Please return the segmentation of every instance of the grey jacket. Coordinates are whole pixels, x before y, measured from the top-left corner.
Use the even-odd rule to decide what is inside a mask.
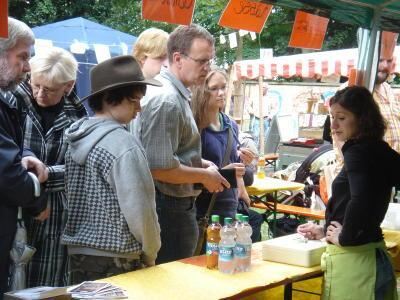
[[[68,218],[62,241],[69,246],[69,252],[82,254],[119,257],[136,257],[141,254],[145,263],[154,261],[161,244],[160,239],[160,232],[155,205],[155,189],[144,151],[139,142],[120,124],[113,120],[93,117],[95,118],[84,118],[76,122],[66,132],[69,149],[66,154],[66,188],[68,195]]]

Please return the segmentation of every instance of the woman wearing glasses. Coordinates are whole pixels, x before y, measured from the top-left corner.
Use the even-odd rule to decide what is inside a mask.
[[[211,161],[220,169],[224,167],[223,162],[226,150],[228,153],[227,168],[236,168],[236,174],[239,185],[243,183],[242,177],[245,172],[244,166],[241,162],[240,152],[238,152],[238,127],[236,123],[225,114],[222,111],[225,106],[225,102],[227,79],[225,73],[221,70],[216,69],[209,72],[203,85],[194,89],[192,100],[192,108],[195,120],[201,134],[202,148],[202,158]],[[238,205],[238,188],[231,188],[219,193],[218,194],[211,214],[218,214],[223,219],[225,217],[234,217],[237,211]],[[197,217],[200,218],[206,214],[212,195],[212,194],[204,190],[198,197],[196,201],[197,211]],[[246,152],[246,157],[242,154],[242,162],[246,161],[251,162],[253,158]],[[230,132],[232,134],[231,145],[228,145],[229,136]]]
[[[48,199],[46,212],[50,217],[44,221],[30,217],[25,217],[28,234],[28,243],[36,248],[36,252],[28,266],[28,277],[27,283],[29,287],[40,286],[65,286],[67,283],[68,265],[66,247],[60,244],[61,235],[64,228],[66,215],[66,194],[64,188],[64,157],[67,146],[63,132],[75,121],[86,115],[86,110],[72,91],[76,78],[78,64],[74,57],[64,49],[52,47],[45,52],[38,54],[30,60],[31,70],[30,82],[21,83],[15,93],[16,104],[20,113],[20,120],[24,133],[24,146],[32,150],[39,160],[47,165],[49,176],[44,186]]]

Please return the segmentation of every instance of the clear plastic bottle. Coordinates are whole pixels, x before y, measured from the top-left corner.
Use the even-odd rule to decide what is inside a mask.
[[[232,224],[232,225],[235,229],[236,232],[237,228],[237,227],[241,225],[241,219],[243,215],[244,214],[238,213],[235,214],[235,219]]]
[[[264,177],[265,179],[265,159],[264,157],[260,157],[257,166],[257,178],[263,179]]]
[[[206,264],[207,268],[212,269],[216,269],[218,265],[220,234],[221,226],[219,222],[219,216],[217,215],[212,215],[211,218],[211,224],[208,226],[207,231],[206,255],[207,261],[206,259]]]
[[[224,218],[224,225],[220,232],[221,241],[220,239],[219,248],[218,269],[223,273],[229,274],[233,274],[235,269],[234,262],[234,255],[233,251],[235,246],[235,230],[232,225],[232,218]]]
[[[251,238],[252,232],[252,228],[248,222],[249,216],[242,216],[242,220],[241,224],[237,229],[237,233],[236,244],[234,250],[234,260],[235,270],[238,272],[245,272],[250,270],[251,262],[251,254],[252,242]]]

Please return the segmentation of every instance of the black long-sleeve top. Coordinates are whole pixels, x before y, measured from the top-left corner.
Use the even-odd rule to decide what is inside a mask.
[[[339,243],[343,246],[355,246],[380,241],[384,238],[382,232],[380,225],[383,220],[387,210],[390,198],[392,187],[396,184],[400,182],[400,155],[395,151],[384,141],[371,141],[349,140],[344,145],[342,149],[344,157],[344,166],[332,184],[332,196],[328,203],[326,213],[326,221],[325,231],[331,221],[337,221],[343,225],[342,231],[339,237]]]
[[[32,180],[21,163],[22,156],[34,155],[32,152],[23,149],[23,135],[18,120],[18,115],[16,109],[10,105],[7,97],[12,95],[9,93],[5,93],[0,89],[0,244],[1,242],[1,236],[9,234],[14,234],[16,229],[18,206],[31,208],[38,212],[45,208],[45,202],[42,198],[39,202],[34,196],[34,189]]]

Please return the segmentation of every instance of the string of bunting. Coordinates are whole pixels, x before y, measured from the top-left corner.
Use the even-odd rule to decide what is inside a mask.
[[[244,36],[249,33],[253,41],[256,38],[256,34],[261,32],[272,10],[273,6],[258,1],[242,0],[230,0],[221,15],[218,24],[223,27],[239,30],[239,35]],[[189,25],[192,21],[196,0],[142,0],[142,17],[149,20],[166,22],[176,24]],[[289,46],[292,47],[306,48],[318,50],[321,49],[323,41],[324,40],[329,19],[303,12],[297,11]],[[225,44],[228,39],[230,48],[237,48],[237,36],[235,31],[226,35],[220,35],[220,43]]]

